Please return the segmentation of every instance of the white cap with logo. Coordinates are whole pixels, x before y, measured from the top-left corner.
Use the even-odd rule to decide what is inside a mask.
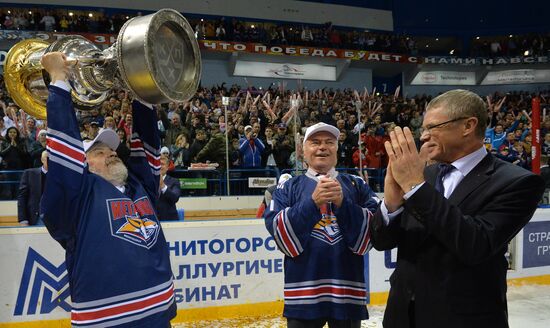
[[[308,127],[307,129],[304,137],[303,144],[314,134],[320,132],[328,132],[333,135],[337,140],[339,138],[340,132],[338,128],[334,126],[321,122]]]
[[[86,152],[95,144],[100,142],[105,144],[115,152],[121,142],[117,134],[114,130],[106,128],[101,128],[96,137],[92,140],[87,140],[83,142],[84,152]]]

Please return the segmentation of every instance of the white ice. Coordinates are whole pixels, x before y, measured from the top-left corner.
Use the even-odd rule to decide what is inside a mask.
[[[509,287],[508,292],[508,298],[509,320],[510,328],[550,328],[550,286],[546,285],[526,285]],[[251,318],[231,319],[211,321],[203,321],[174,325],[174,328],[271,328],[281,328],[286,327],[286,319],[279,317],[274,318]],[[369,306],[370,319],[362,323],[362,328],[381,328],[384,309],[384,306]]]

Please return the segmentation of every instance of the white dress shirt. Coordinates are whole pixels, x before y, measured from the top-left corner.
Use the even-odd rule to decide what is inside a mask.
[[[486,147],[482,146],[481,148],[451,163],[454,168],[450,173],[443,177],[444,197],[448,199],[459,184],[467,174],[471,172],[472,169],[480,163],[487,153]],[[381,207],[381,211],[383,215],[384,221],[386,224],[403,211],[403,206],[391,213],[388,212],[385,202],[382,202]],[[403,198],[406,200],[410,198],[425,182],[423,182],[405,194]]]

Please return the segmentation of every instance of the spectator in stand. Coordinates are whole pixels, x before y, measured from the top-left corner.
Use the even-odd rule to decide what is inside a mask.
[[[262,167],[271,167],[276,166],[276,164],[273,153],[274,153],[275,146],[277,142],[274,136],[273,128],[269,125],[265,130],[265,134],[262,140],[265,147],[262,153]]]
[[[27,146],[29,149],[33,142],[37,140],[37,135],[39,130],[36,126],[36,122],[34,118],[30,117],[27,117],[26,120],[25,124],[26,124],[23,128],[24,136],[26,140],[27,144]]]
[[[46,130],[41,130],[38,132],[37,141],[33,142],[29,153],[32,167],[38,167],[42,165],[43,164],[42,157],[42,153],[46,150],[47,132]]]
[[[220,170],[224,170],[226,166],[226,157],[225,136],[220,132],[218,124],[212,124],[210,128],[211,135],[209,139],[204,146],[196,156],[196,161],[203,163],[217,163]]]
[[[115,119],[111,116],[107,115],[108,116],[105,116],[103,128],[110,129],[116,131],[116,123]]]
[[[180,197],[181,192],[179,180],[168,175],[167,174],[170,164],[170,160],[168,156],[161,155],[160,162],[160,183],[159,188],[160,192],[159,199],[157,203],[157,211],[159,220],[163,221],[166,220],[178,220],[178,215],[176,205]]]
[[[166,131],[166,136],[164,142],[166,146],[170,147],[175,143],[176,139],[180,134],[184,134],[189,137],[190,133],[189,129],[182,125],[180,115],[176,113],[173,113],[169,128]]]
[[[206,144],[207,143],[206,136],[206,132],[202,129],[196,131],[196,136],[193,142],[190,147],[190,153],[191,161],[193,162],[197,162],[196,156],[203,148]]]
[[[56,21],[49,11],[47,11],[40,21],[40,24],[43,24],[45,32],[51,32],[55,29]]]
[[[413,133],[414,138],[419,141],[422,132],[421,128],[423,120],[422,114],[419,110],[415,110],[414,112],[413,110],[413,116],[409,123],[410,128]]]
[[[306,25],[307,26],[302,26],[301,39],[302,43],[306,45],[308,45],[312,44],[313,40],[314,40],[312,30]]]
[[[369,168],[370,166],[370,162],[371,156],[369,156],[369,152],[368,148],[363,147],[360,149],[358,148],[353,152],[352,159],[353,166],[356,168]]]
[[[65,32],[69,31],[69,19],[68,21],[67,16],[63,15],[60,21],[59,20],[59,25],[62,32]]]
[[[128,114],[125,114],[124,118],[119,120],[118,128],[120,128],[124,129],[127,137],[130,136],[131,136],[132,132],[133,118],[131,113],[126,113]]]
[[[541,174],[540,174],[543,179],[545,183],[545,193],[549,193],[548,192],[550,188],[550,157],[542,155],[541,160]]]
[[[126,164],[130,157],[130,152],[129,141],[130,141],[127,137],[126,130],[122,128],[120,128],[116,130],[116,131],[119,138],[120,142],[116,150],[117,156]]]
[[[349,139],[347,137],[347,133],[345,129],[340,129],[340,134],[338,140],[338,148],[337,167],[344,168],[351,167],[351,159],[353,151],[353,146],[349,143]]]
[[[514,132],[510,132],[506,134],[506,139],[500,146],[497,150],[497,153],[501,154],[501,153],[505,152],[509,154],[514,147],[514,145],[516,142],[515,134]]]
[[[513,146],[510,151],[511,155],[511,162],[514,164],[524,168],[528,170],[531,170],[531,158],[529,154],[525,151],[522,141],[517,141]]]
[[[174,164],[178,169],[187,168],[190,164],[190,145],[185,134],[180,134],[176,139],[175,143],[172,147],[172,152],[174,160]]]
[[[320,112],[318,116],[318,121],[330,125],[335,125],[335,122],[329,109],[327,105],[323,102],[322,106],[321,104]]]
[[[305,169],[307,168],[307,164],[305,162],[304,158],[302,142],[303,138],[300,138],[300,142],[296,144],[296,148],[291,154],[289,158],[288,163],[292,169],[296,169],[300,170]]]
[[[95,120],[91,122],[90,121],[88,133],[87,135],[88,139],[92,140],[93,139],[98,135],[100,123],[96,121]]]
[[[244,130],[245,132],[245,137],[240,140],[239,152],[240,152],[242,159],[242,168],[261,168],[262,164],[261,155],[265,148],[263,142],[254,134],[252,126],[246,126]]]
[[[285,123],[278,123],[277,133],[274,137],[275,141],[273,152],[274,159],[279,170],[287,169],[291,167],[288,164],[288,160],[294,148],[294,142],[292,138],[287,134],[287,127]]]
[[[0,170],[14,171],[23,170],[29,167],[29,155],[27,149],[26,144],[19,131],[16,127],[10,127],[7,131],[5,139],[0,144],[0,157],[2,160],[0,163]],[[14,199],[17,193],[18,186],[15,184],[6,185],[2,193],[3,198]],[[4,175],[7,181],[17,181],[20,177],[19,173],[8,173]]]
[[[23,172],[19,186],[17,197],[18,220],[20,225],[25,226],[32,225],[43,224],[40,214],[40,202],[45,183],[46,175],[48,168],[48,155],[45,149],[40,155],[42,166],[28,169]]]
[[[94,108],[90,112],[89,111],[90,115],[89,117],[91,121],[94,121],[98,123],[99,127],[103,126],[104,124],[104,116],[99,113],[98,109]]]
[[[226,31],[224,26],[224,22],[222,19],[218,24],[216,28],[215,34],[217,40],[225,40],[226,36]]]
[[[1,116],[0,121],[0,141],[3,140],[6,135],[7,129],[6,124],[3,116],[2,118]],[[7,117],[6,115],[5,117]]]
[[[172,160],[170,151],[168,147],[164,146],[163,146],[160,151],[160,155],[163,156],[167,157],[169,160],[168,171],[173,171],[175,168],[174,162]]]
[[[235,138],[231,140],[230,149],[230,167],[233,168],[240,169],[241,167],[241,158],[239,150],[239,139]]]
[[[541,146],[542,150],[542,152],[541,150],[542,155],[549,156],[550,159],[550,133],[546,133],[544,136],[544,141]]]

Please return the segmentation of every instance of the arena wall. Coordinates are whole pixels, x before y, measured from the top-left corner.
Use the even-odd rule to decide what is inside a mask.
[[[266,231],[262,220],[217,221],[162,223],[169,244],[174,275],[178,314],[174,322],[237,317],[276,315],[282,312],[283,272],[283,258],[281,253],[275,249],[275,243]],[[69,327],[69,317],[70,301],[67,276],[64,270],[63,250],[47,233],[45,228],[0,228],[0,257],[7,260],[0,271],[0,303],[0,327]],[[539,209],[532,220],[518,235],[512,245],[512,268],[509,272],[509,284],[537,283],[550,285],[550,209]],[[389,288],[388,279],[395,265],[396,251],[377,252],[373,250],[365,256],[365,277],[369,291],[368,304],[382,304],[386,302]]]

